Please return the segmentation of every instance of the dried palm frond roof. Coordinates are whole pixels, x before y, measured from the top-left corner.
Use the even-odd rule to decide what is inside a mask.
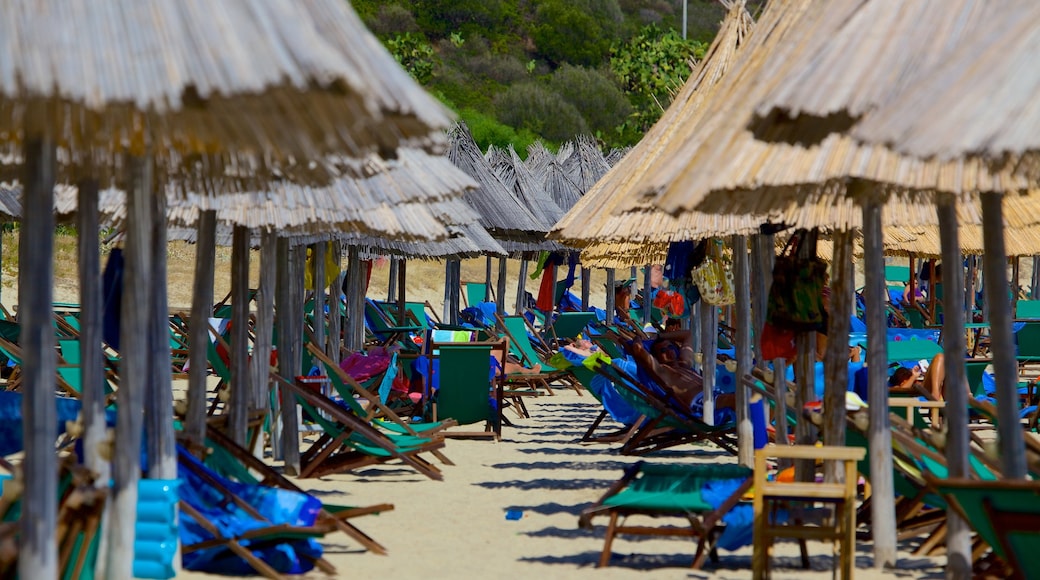
[[[662,242],[695,239],[712,236],[755,232],[766,219],[744,215],[724,215],[687,212],[674,216],[649,207],[618,215],[616,209],[626,206],[638,193],[654,160],[673,152],[683,127],[695,122],[703,113],[705,99],[722,77],[745,40],[754,22],[742,4],[730,9],[704,59],[694,67],[693,73],[660,119],[634,148],[601,178],[554,228],[549,237],[583,247],[591,242],[650,241]]]
[[[976,0],[919,0],[912,2],[897,0],[830,0],[817,3],[798,26],[799,35],[784,41],[784,60],[787,70],[776,76],[773,86],[756,105],[751,126],[765,130],[771,139],[789,138],[798,143],[815,142],[830,133],[847,131],[854,121],[900,87],[915,83],[923,72],[946,60],[952,51],[970,39],[971,32],[1009,8],[1006,2],[980,2]]]
[[[468,191],[463,197],[480,216],[480,224],[500,241],[508,239],[524,242],[537,242],[543,237],[546,229],[498,177],[483,156],[464,123],[459,123],[449,133],[449,144],[448,157],[454,165],[465,172],[479,184],[478,188]]]
[[[536,141],[529,145],[527,150],[528,154],[525,163],[529,170],[538,178],[542,178],[544,172],[550,161],[555,160],[556,156],[550,151],[545,146],[541,141]]]
[[[705,99],[704,111],[697,121],[681,129],[673,149],[653,162],[640,186],[642,194],[615,210],[616,214],[651,205],[672,213],[693,209],[712,212],[766,213],[773,210],[786,211],[790,205],[803,202],[808,190],[828,188],[819,195],[821,207],[833,205],[835,198],[851,194],[847,184],[856,179],[892,185],[885,190],[862,188],[865,195],[888,195],[902,191],[935,191],[970,194],[980,191],[1008,191],[1022,188],[1026,183],[1005,174],[991,174],[983,164],[969,161],[939,164],[903,157],[881,147],[863,147],[844,136],[832,135],[809,148],[758,141],[747,129],[755,105],[787,70],[790,48],[812,31],[818,13],[827,9],[828,2],[820,0],[791,0],[769,3],[728,72]]]
[[[1007,161],[1020,164],[1019,168],[1034,183],[1040,182],[1040,71],[1036,61],[1040,51],[1040,3],[1028,0],[1002,3],[997,14],[980,24],[980,28],[930,71],[890,97],[875,111],[866,111],[852,132],[853,136],[869,143],[881,143],[903,153],[925,158],[948,160],[966,156],[982,156],[992,160],[999,166]]]
[[[611,169],[594,138],[586,135],[578,135],[574,141],[573,152],[559,161],[569,178],[584,195]]]
[[[592,268],[620,268],[637,267],[664,262],[668,251],[668,243],[641,243],[621,241],[615,242],[598,242],[590,244],[581,250],[581,263],[583,267]]]
[[[543,187],[553,200],[562,210],[568,211],[582,198],[582,191],[568,176],[565,170],[555,159],[550,159],[545,167],[542,182]]]
[[[889,240],[890,230],[886,227],[884,249],[887,254],[904,256],[911,255],[928,258],[941,258],[940,236],[938,227],[930,226],[921,228],[913,228],[906,232],[903,237],[912,239]],[[1006,251],[1007,256],[1031,256],[1040,254],[1040,232],[1034,226],[1025,228],[1004,228]],[[981,227],[977,225],[967,225],[959,228],[959,239],[962,255],[981,255],[985,253]]]
[[[16,0],[0,6],[0,129],[7,143],[16,143],[37,102],[46,107],[47,120],[56,140],[75,152],[138,150],[147,138],[157,156],[167,149],[184,153],[233,152],[283,160],[320,158],[329,153],[364,154],[371,150],[391,151],[400,145],[437,149],[444,147],[443,130],[451,124],[450,113],[411,79],[361,22],[348,3],[341,0],[186,0],[175,2],[148,0],[109,0],[101,4],[50,0]]]
[[[489,149],[489,160],[495,173],[499,178],[525,206],[539,222],[546,232],[565,214],[530,172],[511,145],[506,150],[498,149],[493,155]]]
[[[624,147],[620,148],[612,148],[605,157],[605,160],[610,167],[614,166],[631,151],[632,147]]]

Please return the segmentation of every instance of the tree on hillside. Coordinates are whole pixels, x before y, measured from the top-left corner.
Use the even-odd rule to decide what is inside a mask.
[[[535,11],[535,23],[531,30],[537,53],[556,65],[567,63],[588,66],[596,66],[604,62],[612,42],[622,30],[623,17],[617,0],[540,0]]]

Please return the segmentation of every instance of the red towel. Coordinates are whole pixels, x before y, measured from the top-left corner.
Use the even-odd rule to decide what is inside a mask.
[[[547,262],[544,269],[536,303],[536,308],[542,311],[551,311],[554,309],[555,277],[555,264]]]

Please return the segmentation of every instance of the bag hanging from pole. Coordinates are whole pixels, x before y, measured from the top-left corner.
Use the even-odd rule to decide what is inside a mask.
[[[767,301],[767,322],[775,328],[796,332],[814,331],[826,334],[828,318],[823,301],[823,295],[827,280],[827,264],[817,257],[799,258],[798,253],[803,238],[798,234],[794,234],[781,253],[776,258],[773,270],[773,281]]]

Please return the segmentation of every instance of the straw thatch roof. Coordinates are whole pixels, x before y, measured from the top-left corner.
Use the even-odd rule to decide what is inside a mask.
[[[591,136],[579,135],[573,143],[573,149],[568,152],[561,151],[558,159],[564,171],[568,177],[578,188],[583,194],[589,191],[611,168],[595,140]]]
[[[651,242],[640,243],[621,241],[613,242],[593,242],[581,250],[581,262],[583,267],[596,268],[621,268],[640,267],[649,264],[656,264],[663,263],[667,256],[669,243]]]
[[[506,251],[476,224],[446,226],[450,235],[439,241],[410,242],[350,232],[281,232],[295,245],[337,240],[349,245],[358,247],[365,256],[395,255],[411,259],[431,260],[454,259],[467,259],[483,255],[506,256]],[[169,226],[167,239],[196,243],[198,229],[180,226]],[[226,224],[219,224],[215,240],[218,246],[231,246],[233,228]],[[260,236],[254,231],[251,242],[254,248],[259,246]]]
[[[479,222],[509,253],[547,249],[557,249],[557,245],[543,239],[547,228],[527,208],[498,177],[483,156],[464,123],[459,123],[449,133],[449,143],[448,158],[478,183],[480,187],[465,192],[464,199],[480,216]]]
[[[764,213],[775,210],[786,212],[798,204],[804,204],[808,193],[813,191],[819,210],[814,217],[823,219],[831,207],[850,192],[846,186],[851,178],[892,185],[883,189],[864,189],[866,194],[890,196],[901,191],[923,191],[908,199],[923,205],[931,205],[934,190],[957,193],[1015,190],[1026,184],[1005,174],[991,174],[983,164],[969,161],[937,164],[899,156],[881,147],[864,147],[841,135],[832,135],[808,148],[758,141],[747,129],[755,104],[761,101],[775,81],[789,71],[792,50],[813,33],[819,13],[827,10],[829,2],[821,0],[793,0],[769,3],[741,51],[735,58],[730,70],[713,89],[698,120],[680,129],[672,149],[651,163],[640,186],[642,196],[634,197],[627,205],[614,209],[617,214],[650,205],[672,213],[693,209],[714,212]],[[896,220],[925,212],[912,209],[890,214]]]
[[[144,152],[143,144],[149,140],[154,154],[163,159],[166,151],[207,154],[219,150],[278,160],[315,159],[329,153],[365,154],[369,151],[391,151],[400,145],[437,149],[444,146],[443,130],[451,124],[448,112],[416,84],[363,25],[348,3],[341,0],[243,0],[162,2],[143,0],[109,0],[103,3],[70,3],[57,0],[27,0],[2,3],[0,16],[0,106],[0,135],[15,146],[34,109],[28,105],[46,101],[47,121],[59,143],[76,155],[87,153],[97,156],[129,149]]]
[[[764,219],[742,215],[723,215],[688,212],[674,216],[649,207],[616,216],[616,210],[627,205],[638,192],[654,161],[674,150],[683,127],[696,122],[702,113],[706,97],[720,80],[745,40],[753,24],[750,14],[740,5],[730,9],[712,45],[662,117],[635,147],[600,179],[554,228],[551,237],[579,246],[586,246],[593,242],[663,242],[696,239],[719,235],[755,233]]]
[[[978,154],[996,161],[1020,160],[1021,168],[1034,183],[1040,181],[1040,110],[1036,96],[1040,93],[1040,69],[1036,62],[1040,49],[1040,2],[1025,0],[1002,4],[996,15],[980,24],[977,31],[930,71],[891,97],[876,111],[867,111],[852,132],[855,137],[868,142],[885,144],[898,151],[919,157],[946,160]]]
[[[971,32],[1008,8],[1006,3],[980,2],[976,0],[921,0],[909,3],[898,0],[831,0],[817,3],[797,25],[800,34],[783,42],[787,71],[775,77],[774,85],[756,106],[754,120],[774,141],[782,135],[796,142],[813,142],[830,133],[847,131],[855,120],[889,95],[893,89],[915,83],[923,72],[946,60],[953,49],[964,44]]]
[[[507,150],[498,149],[494,151],[490,149],[488,159],[498,177],[514,194],[540,223],[547,232],[565,213],[548,194],[519,157],[511,144]]]

